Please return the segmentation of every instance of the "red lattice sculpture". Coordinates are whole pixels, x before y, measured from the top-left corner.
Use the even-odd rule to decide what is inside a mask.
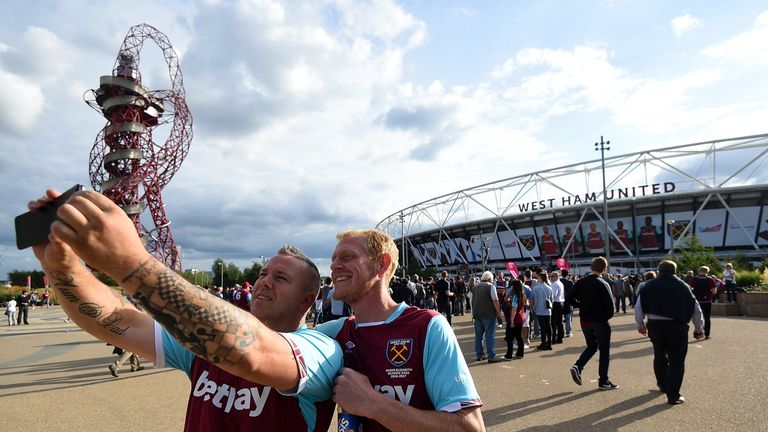
[[[107,119],[107,124],[99,133],[90,154],[89,169],[92,186],[121,207],[132,220],[148,251],[171,268],[181,270],[180,255],[170,231],[170,222],[166,215],[161,192],[177,171],[188,152],[192,136],[192,118],[186,103],[182,77],[177,57],[167,37],[149,24],[141,24],[130,28],[119,52],[111,75],[101,77],[99,89],[87,92],[86,102]],[[146,39],[154,41],[160,48],[168,66],[172,89],[151,91],[142,85],[139,69],[140,52]],[[167,140],[162,145],[153,141],[152,132],[157,125],[172,123]],[[148,207],[154,226],[149,230],[141,221],[141,215]]]

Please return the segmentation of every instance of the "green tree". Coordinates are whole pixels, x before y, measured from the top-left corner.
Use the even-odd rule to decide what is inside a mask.
[[[233,263],[225,264],[223,259],[217,257],[212,266],[212,271],[214,275],[212,283],[217,286],[221,284],[222,272],[223,270],[223,279],[224,287],[232,287],[235,283],[244,283],[243,272]]]
[[[25,287],[27,286],[27,277],[31,275],[30,285],[32,289],[41,288],[45,288],[44,277],[44,272],[38,270],[28,271],[23,271],[15,270],[8,273],[8,277],[11,284],[14,285]]]
[[[253,283],[259,278],[260,272],[262,268],[262,265],[254,261],[251,267],[244,270],[243,275],[243,283],[246,281]]]
[[[710,268],[710,274],[718,274],[722,272],[722,266],[717,258],[715,257],[713,248],[704,246],[700,241],[697,236],[689,234],[678,243],[677,247],[680,253],[673,256],[669,256],[665,258],[676,262],[678,266],[678,272],[681,274],[691,270],[697,275],[699,267],[706,266]]]

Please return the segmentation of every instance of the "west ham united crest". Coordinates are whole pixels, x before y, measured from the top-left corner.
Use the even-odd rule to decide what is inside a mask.
[[[535,239],[533,235],[521,235],[523,236],[519,236],[520,241],[523,246],[528,250],[531,251],[535,248],[536,244]]]
[[[406,339],[393,339],[388,341],[386,355],[389,362],[396,367],[401,367],[410,359],[413,346],[413,338],[408,338]]]

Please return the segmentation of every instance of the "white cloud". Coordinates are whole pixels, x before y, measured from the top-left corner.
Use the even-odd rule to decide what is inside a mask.
[[[768,24],[768,11],[762,13],[757,17],[753,28],[730,38],[723,42],[713,45],[702,50],[703,54],[713,58],[722,62],[741,65],[747,65],[768,64]]]
[[[701,20],[686,13],[685,15],[679,16],[675,18],[670,21],[670,25],[672,29],[675,36],[680,37],[684,34],[703,26]]]
[[[5,129],[17,134],[22,134],[29,131],[34,125],[44,106],[44,98],[41,87],[26,80],[14,74],[0,70],[0,130]]]

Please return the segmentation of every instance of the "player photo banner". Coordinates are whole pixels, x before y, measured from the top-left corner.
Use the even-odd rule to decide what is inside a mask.
[[[566,258],[559,258],[555,260],[555,264],[560,270],[567,269],[569,268],[569,264]]]

